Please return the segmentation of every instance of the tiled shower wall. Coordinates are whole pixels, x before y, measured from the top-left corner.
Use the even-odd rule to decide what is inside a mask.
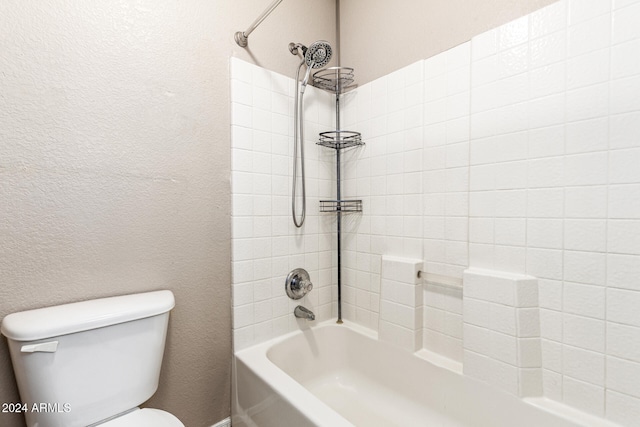
[[[640,1],[564,0],[476,37],[470,42],[362,86],[342,97],[342,129],[361,132],[367,145],[344,153],[344,196],[363,199],[364,213],[344,216],[343,317],[378,330],[379,322],[382,254],[424,260],[428,280],[424,286],[422,336],[424,348],[462,361],[462,271],[469,266],[534,276],[538,280],[543,389],[545,396],[630,426],[640,420],[640,278],[640,25]],[[284,297],[283,280],[290,268],[307,267],[317,287],[302,303],[327,320],[335,309],[335,217],[317,212],[317,199],[334,197],[333,152],[314,145],[318,131],[333,129],[334,97],[310,88],[307,92],[308,223],[302,233],[292,226],[289,211],[293,80],[232,59],[233,143],[233,254],[234,342],[236,350],[302,326],[290,315],[296,304]]]
[[[296,305],[301,304],[314,311],[318,320],[325,320],[331,317],[335,290],[335,218],[318,214],[318,200],[335,198],[335,181],[333,152],[314,145],[319,131],[334,130],[335,113],[333,97],[312,87],[306,90],[304,100],[307,212],[305,224],[300,230],[294,227],[291,217],[291,181],[293,141],[293,79],[231,57],[232,141],[232,267],[233,328],[234,349],[239,350],[248,346],[305,326],[304,322],[291,315]],[[290,300],[285,294],[284,281],[290,270],[303,266],[309,273],[315,289],[300,301]]]
[[[545,396],[630,426],[640,419],[640,260],[640,28],[640,1],[564,0],[477,37],[470,42],[362,86],[345,97],[344,129],[361,131],[367,146],[351,153],[345,161],[345,194],[364,199],[364,214],[351,219],[345,241],[345,317],[376,329],[378,325],[380,292],[380,258],[382,254],[424,259],[426,271],[435,284],[425,284],[423,342],[427,349],[462,360],[462,292],[456,287],[466,266],[531,275],[538,279],[539,291],[543,389]]]

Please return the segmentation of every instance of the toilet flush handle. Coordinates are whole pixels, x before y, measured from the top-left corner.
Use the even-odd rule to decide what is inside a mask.
[[[25,353],[42,352],[57,352],[58,341],[50,341],[52,342],[39,343],[37,344],[25,345],[21,347],[21,352]]]

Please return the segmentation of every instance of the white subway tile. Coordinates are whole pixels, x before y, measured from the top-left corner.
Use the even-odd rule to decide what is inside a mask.
[[[506,363],[496,360],[489,360],[489,369],[488,373],[489,377],[489,383],[516,396],[519,392],[519,383],[518,368]]]
[[[251,216],[253,213],[253,198],[251,195],[241,194],[234,194],[232,197],[232,216]]]
[[[471,69],[469,63],[459,68],[451,70],[447,74],[446,90],[448,95],[452,95],[457,94],[461,92],[469,92],[471,85],[470,77]],[[468,104],[469,95],[470,94],[466,93],[467,102]]]
[[[612,287],[640,291],[640,256],[626,255],[607,254],[607,286]]]
[[[639,38],[611,47],[611,78],[616,79],[640,74],[640,38]]]
[[[235,306],[233,310],[233,325],[234,329],[238,329],[254,324],[254,309],[253,304],[247,304],[240,306]]]
[[[471,60],[471,42],[465,42],[454,47],[448,50],[444,54],[447,71],[452,71],[469,65]]]
[[[565,125],[560,125],[537,129],[532,129],[528,131],[529,142],[528,143],[529,158],[533,159],[543,157],[563,155],[565,151],[564,147],[565,143]]]
[[[502,113],[495,110],[486,111],[473,114],[471,114],[470,123],[470,139],[477,139],[487,137],[496,134],[496,129]]]
[[[474,98],[477,96],[477,90],[482,88],[483,86],[488,85],[487,86],[495,82],[499,79],[498,56],[497,54],[493,54],[474,61],[471,68],[471,85],[474,89]],[[471,99],[473,103],[475,99]]]
[[[499,135],[481,140],[475,140],[471,145],[472,152],[471,155],[477,163],[505,162],[523,160],[527,158],[527,149],[528,137],[527,132],[520,132],[504,135]]]
[[[518,340],[516,337],[492,331],[489,331],[489,356],[494,359],[510,364],[508,365],[517,366],[518,362]]]
[[[562,279],[563,263],[562,251],[558,250],[546,249],[527,248],[526,273],[533,276],[542,278],[560,280]]]
[[[496,134],[504,134],[524,131],[528,129],[529,123],[529,113],[528,102],[519,102],[521,103],[504,106],[495,110],[495,122],[491,123],[494,128]],[[516,96],[520,96],[523,93],[517,93]]]
[[[563,354],[564,368],[563,373],[575,379],[600,386],[604,386],[605,380],[605,357],[603,354],[582,349],[575,347],[563,345]]]
[[[569,122],[594,118],[603,117],[607,115],[609,111],[609,83],[602,83],[568,91],[566,94],[566,120]],[[611,90],[612,97],[619,93],[623,87],[629,90],[628,85],[621,82],[618,86],[614,85]],[[621,109],[633,104],[633,101],[625,101],[628,97],[619,97]]]
[[[640,326],[640,318],[638,315],[638,307],[640,307],[640,292],[628,290],[609,288],[607,291],[606,305],[607,303],[607,320],[635,326]]]
[[[530,95],[531,99],[537,98],[560,93],[564,91],[566,87],[565,83],[566,65],[564,62],[557,62],[552,64],[533,69],[529,74],[530,90]]]
[[[500,78],[503,78],[515,75],[527,71],[529,63],[529,46],[526,42],[516,46],[502,51],[498,55],[498,69]]]
[[[470,189],[473,191],[487,190],[491,190],[495,188],[496,170],[496,166],[492,164],[490,165],[484,165],[472,166],[470,169]]]
[[[494,234],[493,230],[494,228],[494,218],[469,218],[469,241],[473,243],[483,243],[494,244]]]
[[[606,279],[606,253],[590,252],[564,251],[564,279],[565,281],[604,286]]]
[[[469,92],[467,91],[455,95],[451,95],[446,98],[446,120],[451,120],[459,118],[468,115],[470,106]]]
[[[606,418],[623,425],[633,425],[640,417],[640,399],[628,395],[615,392],[611,390],[606,390]]]
[[[632,326],[609,322],[607,324],[607,354],[634,361],[640,363],[640,328],[636,326]]]
[[[576,283],[565,282],[563,293],[563,308],[565,312],[585,316],[601,319],[604,319],[605,313],[605,288],[600,286],[585,285]]]
[[[553,341],[545,339],[541,339],[541,343],[542,365],[547,369],[557,372],[562,372],[562,350],[564,346],[560,343]]]
[[[573,0],[569,0],[568,5],[569,23],[572,25],[611,12],[611,3],[608,1],[595,1]]]
[[[498,32],[496,28],[491,30],[483,33],[472,38],[471,43],[471,57],[474,62],[480,59],[496,53],[497,51],[497,36]]]
[[[609,46],[611,39],[611,14],[604,14],[597,17],[569,26],[568,37],[569,56],[572,57]]]
[[[495,235],[494,242],[498,245],[523,246],[525,245],[526,227],[526,220],[523,218],[496,218],[494,224],[494,231]]]
[[[498,270],[513,273],[522,274],[526,274],[526,250],[524,247],[504,246],[498,246],[496,245],[494,249],[494,267]]]
[[[527,190],[504,190],[495,192],[495,217],[525,217],[527,209]]]
[[[563,402],[589,413],[599,416],[604,416],[604,388],[584,382],[572,379],[571,377],[563,376]]]
[[[640,75],[633,75],[635,76],[611,81],[610,108],[612,114],[616,114],[636,111],[640,109],[640,97],[636,96],[636,94],[640,93]]]
[[[612,150],[609,155],[610,183],[636,183],[640,182],[640,148],[631,148],[633,149],[617,150]],[[631,196],[635,190],[630,188],[631,193],[629,195]]]
[[[564,211],[564,190],[561,188],[551,188],[547,189],[538,189],[528,190],[527,195],[527,217],[550,218],[562,218]]]
[[[607,248],[609,252],[623,254],[640,255],[640,220],[608,220],[607,243]]]
[[[610,149],[633,147],[640,147],[640,112],[633,112],[631,113],[612,116],[610,120]]]
[[[605,252],[607,243],[607,224],[605,220],[578,219],[574,220],[566,219],[564,226],[564,245],[565,249],[581,251],[596,251]]]
[[[529,123],[528,125],[531,129],[540,128],[561,124],[564,120],[564,113],[566,101],[564,93],[560,93],[531,100],[528,104]]]
[[[516,313],[517,317],[517,333],[520,338],[536,338],[540,336],[540,320],[539,311],[537,307],[533,308],[518,308]]]
[[[489,308],[492,303],[465,296],[463,307],[463,316],[464,322],[473,325],[484,328],[489,328]]]
[[[609,217],[619,219],[636,219],[640,218],[640,185],[612,185],[609,190]]]
[[[424,106],[424,122],[423,122],[425,126],[431,125],[442,122],[446,121],[446,106],[447,98],[441,98],[441,99],[425,103]]]
[[[526,368],[522,369],[518,369],[518,382],[519,396],[524,397],[530,397],[541,396],[543,395],[542,372],[542,368]]]
[[[547,369],[543,369],[543,392],[545,397],[558,401],[562,401],[562,375]]]
[[[562,282],[558,280],[546,279],[538,279],[539,285],[539,307],[555,310],[562,310]],[[529,270],[528,274],[532,274]]]
[[[449,240],[466,242],[468,239],[468,218],[464,217],[447,217],[445,221],[445,234],[447,239]]]
[[[529,160],[527,169],[528,177],[528,188],[560,187],[563,183],[564,177],[564,157],[545,157],[545,158]]]
[[[566,60],[567,48],[567,31],[563,29],[561,30],[530,41],[530,60],[531,68],[533,69]]]
[[[606,368],[607,372],[606,383],[607,388],[619,392],[625,393],[640,399],[640,363],[639,363],[608,356],[606,362]]]
[[[489,380],[489,374],[490,359],[483,355],[465,348],[463,352],[463,370],[464,374],[486,382]]]
[[[527,240],[527,246],[535,248],[543,248],[558,249],[562,248],[563,242],[563,220],[559,219],[548,219],[528,218],[526,222],[527,228],[526,236]]]
[[[522,338],[518,340],[518,360],[517,362],[519,367],[528,368],[539,368],[542,364],[540,339],[536,338]]]
[[[606,48],[587,53],[570,59],[567,63],[567,89],[574,89],[582,87],[605,82],[609,79],[610,49]]]
[[[565,159],[565,182],[567,186],[580,185],[595,185],[607,183],[607,164],[608,152],[595,152],[591,153],[568,156]]]
[[[563,343],[589,350],[600,352],[604,352],[605,346],[605,321],[568,314],[562,314]]]
[[[501,304],[489,303],[488,308],[488,328],[494,331],[513,336],[517,336],[516,323],[516,309],[511,306],[506,306]]]
[[[449,120],[445,123],[446,139],[446,144],[453,144],[463,142],[468,142],[470,130],[469,119],[468,114],[463,117],[457,118],[458,119]]]
[[[517,45],[526,42],[529,36],[529,16],[525,16],[498,27],[498,49],[503,50]]]
[[[533,12],[529,15],[530,19],[530,37],[535,38],[566,28],[566,22],[567,10],[566,2],[560,1]]]
[[[541,337],[558,342],[562,342],[563,332],[562,313],[557,311],[544,309],[540,309],[540,325]]]
[[[565,218],[606,218],[607,214],[607,186],[587,186],[585,187],[565,187]]]
[[[640,38],[640,29],[637,24],[638,20],[640,20],[640,4],[636,3],[628,7],[617,9],[613,12],[613,44],[615,44],[634,39]]]
[[[527,161],[518,161],[516,162],[508,162],[495,164],[495,172],[496,176],[495,185],[495,189],[500,190],[507,190],[527,188]]]
[[[234,57],[232,57],[230,63],[230,67],[231,69],[230,73],[232,79],[237,79],[246,83],[252,83],[252,69],[253,65],[247,62]]]

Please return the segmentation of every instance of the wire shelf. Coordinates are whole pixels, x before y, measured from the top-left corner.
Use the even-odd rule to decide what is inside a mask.
[[[320,213],[333,212],[362,212],[362,200],[320,200]]]
[[[358,85],[354,83],[354,69],[349,67],[329,67],[314,73],[312,82],[313,86],[330,92],[339,94],[355,88]]]
[[[364,145],[364,143],[359,132],[345,131],[328,131],[319,133],[319,142],[316,144],[335,149],[344,149]]]

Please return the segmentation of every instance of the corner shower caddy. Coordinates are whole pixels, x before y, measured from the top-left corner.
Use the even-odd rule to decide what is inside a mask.
[[[341,130],[340,119],[340,96],[345,92],[356,87],[354,83],[354,69],[347,67],[328,67],[313,74],[313,85],[323,90],[335,94],[336,118],[336,131],[321,132],[317,144],[335,150],[336,154],[336,200],[320,200],[320,212],[336,214],[337,226],[337,267],[338,301],[338,316],[337,323],[342,323],[341,296],[341,217],[342,213],[362,212],[362,200],[342,199],[341,190],[341,150],[364,145],[360,132]]]

